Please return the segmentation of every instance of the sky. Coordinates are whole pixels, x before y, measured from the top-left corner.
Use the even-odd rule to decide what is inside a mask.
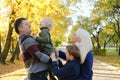
[[[70,6],[69,9],[75,11],[74,14],[69,15],[69,17],[71,17],[73,21],[73,25],[69,25],[68,30],[67,34],[66,32],[66,37],[68,37],[72,28],[72,26],[76,24],[77,22],[77,16],[79,16],[90,17],[91,11],[94,7],[94,0],[89,1],[91,0],[81,0],[81,2],[77,2],[76,5]]]
[[[89,0],[81,0],[81,2],[77,2],[76,5],[70,6],[69,9],[75,11],[73,15],[72,13],[70,16],[71,17],[72,15],[73,25],[75,25],[77,20],[77,16],[79,16],[90,17],[91,11],[93,9],[93,5],[94,5],[93,1],[90,2]]]

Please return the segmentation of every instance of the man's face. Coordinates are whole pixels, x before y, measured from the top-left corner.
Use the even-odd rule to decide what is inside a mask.
[[[30,34],[31,32],[30,25],[27,20],[23,20],[20,25],[19,30],[20,33],[25,34]]]

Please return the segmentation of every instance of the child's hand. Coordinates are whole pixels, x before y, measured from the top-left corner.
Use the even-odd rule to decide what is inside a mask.
[[[55,53],[52,53],[50,56],[52,60],[52,61],[56,61],[58,59],[55,57]]]
[[[33,32],[32,36],[35,40],[36,39],[37,35],[34,33]]]

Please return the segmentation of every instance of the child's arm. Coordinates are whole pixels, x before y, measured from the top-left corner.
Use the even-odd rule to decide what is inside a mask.
[[[38,34],[40,35],[36,37],[36,40],[39,42],[50,42],[50,38],[49,40],[50,36],[50,35],[48,31],[46,30],[42,30],[40,34]]]
[[[66,65],[61,68],[59,68],[56,61],[55,61],[53,62],[52,63],[52,71],[56,76],[63,77],[68,77],[69,75],[69,77],[74,75],[75,74],[73,70],[74,70],[72,66],[70,65],[72,64],[66,63]]]
[[[76,74],[75,69],[74,71],[75,68],[73,67],[77,65],[72,62],[68,62],[63,66],[60,68],[58,65],[56,60],[57,60],[54,53],[51,54],[52,64],[52,71],[56,76],[63,77],[68,77],[69,76],[70,77]]]
[[[61,60],[59,58],[58,60],[58,64],[59,68],[61,68],[65,65],[63,65]]]
[[[61,50],[59,50],[58,53],[59,53],[59,57],[65,60],[66,60],[66,56],[65,52],[64,52]]]

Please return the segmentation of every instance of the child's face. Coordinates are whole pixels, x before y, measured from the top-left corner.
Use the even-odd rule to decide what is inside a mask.
[[[46,27],[46,23],[43,21],[41,21],[40,24],[40,28],[45,27]]]
[[[69,54],[68,50],[66,48],[66,56],[67,62],[69,60],[73,60],[75,58],[73,56]]]

